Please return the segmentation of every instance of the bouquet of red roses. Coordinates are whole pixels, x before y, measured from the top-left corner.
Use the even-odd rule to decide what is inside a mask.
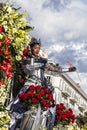
[[[73,113],[72,109],[71,108],[67,109],[64,105],[63,103],[59,103],[61,104],[56,104],[56,119],[55,123],[56,125],[60,124],[64,125],[62,126],[69,125],[70,123],[74,123],[75,119],[76,119],[74,114]]]
[[[43,109],[44,110],[45,110],[50,107],[54,105],[54,101],[53,96],[49,89],[43,86],[41,86],[37,85],[37,86],[32,85],[30,86],[29,87],[26,91],[19,94],[18,96],[21,102],[25,103],[28,107],[28,105],[32,106],[30,105],[36,105],[40,104]]]

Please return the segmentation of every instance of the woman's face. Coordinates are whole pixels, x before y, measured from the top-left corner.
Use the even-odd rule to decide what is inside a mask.
[[[38,56],[40,49],[41,48],[40,45],[36,44],[31,48],[32,53],[34,56]]]

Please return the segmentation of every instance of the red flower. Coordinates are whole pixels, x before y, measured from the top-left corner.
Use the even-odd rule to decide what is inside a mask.
[[[57,113],[61,115],[62,113],[62,111],[60,109],[56,111]]]
[[[59,121],[62,119],[60,118],[62,117],[58,116],[55,118]]]
[[[4,79],[0,80],[0,86],[4,84],[4,80],[2,80]]]
[[[5,44],[8,45],[10,44],[11,40],[7,35],[5,38]]]
[[[3,29],[1,25],[0,27],[0,31],[1,33]]]
[[[2,41],[0,39],[0,46],[2,46]]]
[[[36,88],[35,89],[37,90],[41,88],[42,87],[38,85],[34,87]]]
[[[68,123],[72,122],[70,121],[72,120],[68,119]]]
[[[28,92],[28,96],[31,97],[35,96],[34,95],[34,92]]]
[[[42,97],[44,94],[44,90],[42,90],[38,93],[41,94]]]
[[[49,94],[45,93],[45,87],[39,86],[40,85],[36,86],[32,85],[30,86],[29,86],[27,90],[24,92],[22,92],[24,93],[20,95],[19,93],[19,96],[18,96],[20,100],[24,101],[24,102],[29,104],[30,106],[32,102],[33,103],[40,103],[43,109],[43,110],[48,108],[52,106],[54,104],[53,100],[54,101],[53,97],[51,93],[50,94],[48,93]],[[51,99],[52,97],[52,100],[48,100],[48,94]],[[25,95],[26,97],[25,92],[27,94],[26,101],[25,99]],[[26,102],[27,99],[28,102]]]
[[[36,98],[32,98],[32,102],[35,103],[37,102],[37,99]]]
[[[71,112],[73,112],[71,108],[67,109]]]
[[[64,113],[61,118],[64,119],[66,119],[66,115]]]
[[[63,103],[59,103],[61,104],[56,104],[56,123],[59,123],[57,124],[62,123],[64,124],[62,125],[65,125],[71,123],[71,122],[74,123],[75,119],[75,114],[74,116],[73,112],[71,108],[67,109],[66,108]]]
[[[47,102],[46,100],[42,100],[41,102],[44,106],[45,104],[46,106]]]
[[[52,94],[48,94],[48,98],[49,100],[53,100],[53,95]]]
[[[23,50],[23,56],[27,56],[29,50],[28,46],[27,48]]]
[[[31,90],[35,90],[35,86],[33,85],[29,86],[30,87],[26,90],[28,91]]]
[[[8,55],[8,48],[6,48],[6,50],[4,52],[5,55]]]
[[[46,105],[45,103],[46,108],[49,108],[50,106],[51,105],[47,103]]]
[[[46,94],[50,93],[50,90],[48,89],[43,90],[46,92],[44,93],[48,93]]]
[[[5,65],[7,66],[7,70],[10,71],[12,70],[12,66],[8,63]]]
[[[2,54],[2,50],[0,48],[0,54]]]
[[[8,78],[12,78],[12,73],[8,71],[6,71],[6,75]]]
[[[1,65],[0,66],[1,70],[6,71],[7,69],[5,66]]]
[[[19,78],[19,82],[22,83],[24,82],[24,79],[23,78]]]
[[[41,99],[41,94],[39,93],[36,95],[38,99]]]
[[[59,103],[61,104],[56,104],[57,109],[66,109],[66,108],[63,103]]]
[[[18,95],[18,96],[20,100],[24,100],[28,98],[30,96],[26,93],[24,92]]]

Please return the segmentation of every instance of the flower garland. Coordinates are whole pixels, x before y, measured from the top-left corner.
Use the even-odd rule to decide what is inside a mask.
[[[18,96],[21,102],[26,103],[24,104],[28,104],[26,106],[30,105],[28,106],[35,105],[37,107],[38,104],[40,103],[43,110],[45,110],[50,107],[54,106],[54,101],[53,96],[49,89],[45,88],[47,87],[39,86],[40,85],[36,86],[33,85],[29,86],[29,87],[26,91],[19,94]]]

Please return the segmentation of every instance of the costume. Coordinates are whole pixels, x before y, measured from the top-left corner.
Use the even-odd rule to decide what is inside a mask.
[[[48,88],[48,85],[46,81],[47,81],[44,75],[44,72],[45,68],[49,70],[49,71],[53,71],[58,73],[61,72],[62,72],[62,68],[59,66],[55,67],[49,66],[51,65],[46,66],[47,62],[47,59],[43,58],[39,56],[35,56],[30,53],[29,53],[27,58],[22,61],[23,67],[22,65],[24,73],[27,75],[27,78],[25,82],[24,87],[20,90],[19,94],[24,93],[22,92],[28,91],[26,90],[30,87],[28,86],[35,85],[39,85],[44,86]],[[28,109],[28,107],[20,101],[18,95],[17,96],[9,105],[8,104],[7,110],[11,110],[11,121],[9,123],[9,130],[16,130],[16,128],[20,128],[21,119],[22,119],[24,114]],[[48,130],[52,130],[52,129],[54,125],[55,117],[55,113],[56,109],[55,107],[51,108],[53,107],[49,108],[48,107],[47,111],[43,112],[42,117],[43,115],[42,120],[42,122],[41,123],[42,129],[47,128]],[[30,130],[34,130],[34,129],[36,126],[37,129],[35,129],[36,130],[38,130],[38,125],[39,123],[40,124],[41,107],[39,105],[38,108],[35,119],[34,123],[32,124],[32,128],[30,128]],[[55,95],[55,104],[56,102],[56,97],[53,86],[49,86],[50,91]],[[25,130],[28,128],[23,129]],[[38,121],[38,123],[36,122]],[[30,127],[29,125],[28,127]]]
[[[43,58],[39,56],[35,56],[31,55],[30,56],[22,61],[23,66],[23,70],[24,72],[27,76],[27,80],[25,82],[24,87],[20,90],[19,94],[20,94],[26,91],[29,87],[29,86],[34,85],[39,85],[47,87],[46,80],[44,74],[45,64],[47,63],[47,59]],[[18,95],[17,96],[7,107],[7,110],[11,110],[11,121],[9,123],[9,129],[11,130],[15,130],[16,128],[20,128],[21,119],[23,118],[23,114],[28,110],[27,106],[20,101]],[[41,109],[41,108],[42,107],[38,106],[38,111],[36,115],[37,119],[38,117],[38,113],[40,117]],[[32,130],[33,130],[36,125],[33,125],[33,126]]]

